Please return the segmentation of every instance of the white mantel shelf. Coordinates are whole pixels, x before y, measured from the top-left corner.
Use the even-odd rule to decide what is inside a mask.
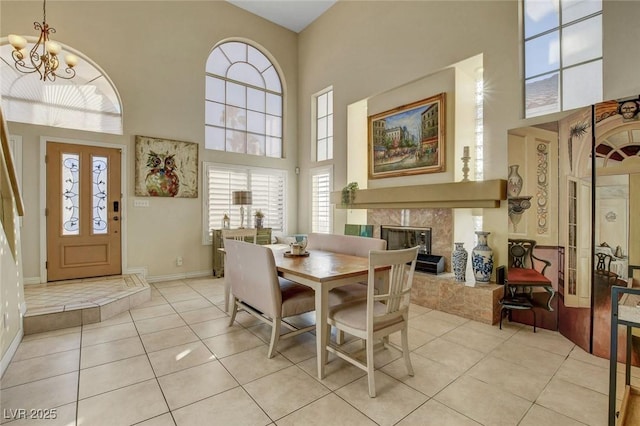
[[[337,208],[360,209],[389,208],[496,208],[500,206],[500,201],[507,199],[506,188],[506,180],[499,179],[495,180],[447,183],[356,190],[355,202],[349,206],[341,205],[341,191],[332,191],[330,200]]]

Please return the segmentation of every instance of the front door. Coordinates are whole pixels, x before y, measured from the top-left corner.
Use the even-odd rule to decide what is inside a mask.
[[[51,281],[121,274],[121,150],[113,148],[47,142],[46,178],[47,270],[47,280]]]

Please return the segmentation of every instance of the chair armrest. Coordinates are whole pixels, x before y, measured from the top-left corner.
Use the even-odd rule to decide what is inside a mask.
[[[534,259],[544,264],[544,266],[540,272],[544,275],[545,271],[547,267],[551,266],[551,262],[545,259],[538,258],[535,254],[531,253],[532,260],[533,259]],[[532,267],[534,266],[533,264]]]

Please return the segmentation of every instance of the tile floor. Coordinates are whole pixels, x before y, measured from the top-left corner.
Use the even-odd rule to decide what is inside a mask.
[[[393,348],[376,352],[376,399],[368,398],[366,373],[339,359],[328,365],[326,380],[316,380],[315,337],[308,333],[280,342],[276,358],[266,359],[269,328],[244,312],[231,328],[223,308],[223,283],[221,279],[201,278],[151,284],[152,301],[100,323],[25,336],[0,383],[1,422],[15,426],[27,424],[68,425],[309,425],[603,425],[607,424],[608,361],[589,355],[557,333],[540,329],[535,335],[530,327],[507,323],[502,329],[418,306],[411,305],[410,340],[415,377],[407,376],[403,361]],[[56,420],[13,419],[17,409],[41,409],[40,414],[55,414]],[[359,349],[356,341],[347,344]]]

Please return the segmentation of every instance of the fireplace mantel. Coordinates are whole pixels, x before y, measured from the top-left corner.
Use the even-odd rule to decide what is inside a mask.
[[[355,201],[350,206],[342,205],[341,200],[341,191],[335,191],[331,193],[331,203],[336,204],[336,208],[361,209],[390,208],[494,208],[500,207],[500,200],[507,200],[506,187],[506,180],[498,179],[495,180],[448,183],[405,186],[356,190],[355,195]]]

